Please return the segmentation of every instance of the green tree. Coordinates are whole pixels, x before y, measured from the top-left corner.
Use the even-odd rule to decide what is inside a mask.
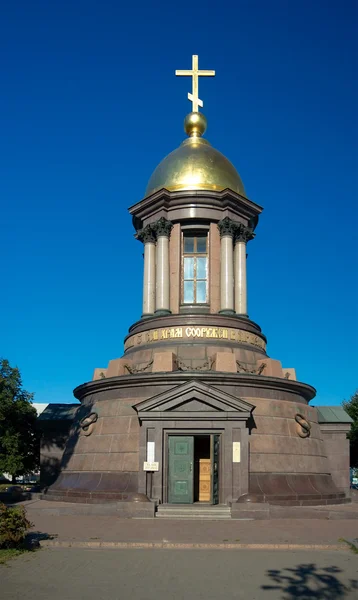
[[[343,401],[343,408],[349,415],[353,420],[350,433],[348,435],[350,442],[350,461],[351,467],[358,467],[358,390],[357,390],[348,401]]]
[[[23,389],[21,377],[18,367],[13,368],[6,359],[0,359],[0,472],[6,472],[11,474],[14,482],[17,476],[26,474],[37,468],[39,463],[39,438],[36,427],[37,412],[32,405],[33,395]]]

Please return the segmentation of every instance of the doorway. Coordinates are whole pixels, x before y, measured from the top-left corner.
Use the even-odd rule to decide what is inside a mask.
[[[198,502],[211,503],[211,452],[210,435],[199,435],[194,437],[194,480],[193,499],[194,503]]]
[[[219,504],[219,448],[220,436],[216,434],[198,434],[196,435],[170,435],[168,439],[168,503],[173,504],[191,504],[196,503]]]

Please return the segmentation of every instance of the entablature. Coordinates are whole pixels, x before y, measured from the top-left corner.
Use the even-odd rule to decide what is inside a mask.
[[[263,208],[250,200],[228,189],[219,192],[203,190],[193,190],[170,192],[166,189],[162,189],[129,208],[129,212],[133,217],[133,223],[137,232],[147,225],[152,223],[163,217],[174,223],[178,222],[182,223],[194,220],[200,222],[218,222],[227,217],[247,225],[251,225],[253,229],[256,227],[259,215]]]

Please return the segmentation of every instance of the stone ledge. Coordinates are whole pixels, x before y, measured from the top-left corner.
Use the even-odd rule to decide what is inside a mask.
[[[252,519],[256,520],[287,519],[308,519],[331,520],[335,520],[358,519],[358,506],[356,511],[346,510],[343,506],[337,505],[332,505],[331,509],[327,509],[327,506],[322,504],[319,506],[282,506],[257,503],[256,506],[252,503],[248,505],[233,504],[231,510],[231,515],[232,519]]]
[[[56,502],[65,502],[66,506],[59,507],[55,505],[52,507],[50,501],[48,507],[39,509],[28,507],[27,509],[29,514],[56,516],[69,515],[81,515],[116,516],[120,518],[154,518],[155,514],[155,504],[151,502],[128,502],[124,501],[108,502],[104,504],[100,500],[98,503],[92,502],[87,503],[83,498],[79,501],[61,496],[56,496],[52,495],[51,501]],[[50,500],[47,496],[45,500]]]
[[[347,544],[266,544],[218,543],[179,543],[157,542],[112,542],[100,541],[96,542],[90,541],[60,541],[46,540],[41,542],[41,546],[47,547],[64,548],[82,548],[127,549],[131,548],[138,549],[198,549],[247,550],[306,550],[329,551],[336,550],[349,552],[350,550]]]

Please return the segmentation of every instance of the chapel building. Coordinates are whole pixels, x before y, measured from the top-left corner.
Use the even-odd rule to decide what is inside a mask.
[[[287,368],[267,355],[265,337],[258,324],[249,318],[247,302],[247,244],[253,244],[262,207],[248,198],[240,176],[231,162],[204,138],[207,122],[199,107],[197,80],[200,75],[213,75],[211,71],[199,71],[195,55],[192,70],[176,74],[191,74],[193,111],[185,118],[184,127],[187,136],[179,147],[162,160],[151,176],[143,199],[129,208],[140,252],[144,254],[142,314],[130,328],[124,343],[124,356],[109,361],[108,366],[95,369],[93,380],[76,388],[74,393],[81,403],[71,427],[58,478],[45,495],[47,499],[92,503],[117,502],[120,514],[130,516],[151,515],[177,505],[188,506],[196,504],[218,507],[236,516],[247,503],[295,506],[346,502],[347,483],[336,471],[334,479],[316,408],[308,405],[315,395],[314,387],[296,380],[295,368]]]

